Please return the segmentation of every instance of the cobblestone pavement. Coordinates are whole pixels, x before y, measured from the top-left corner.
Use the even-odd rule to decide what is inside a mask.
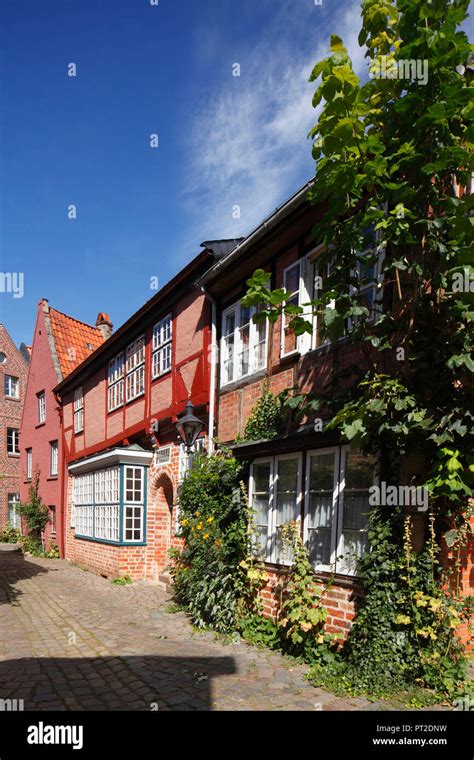
[[[304,679],[306,668],[279,655],[249,646],[243,642],[225,643],[211,633],[194,631],[183,613],[169,613],[167,593],[155,584],[143,582],[123,587],[112,585],[110,581],[57,560],[23,558],[21,551],[0,551],[0,699],[24,699],[24,710],[337,710],[384,709],[382,704],[372,704],[362,699],[341,699],[309,685]]]

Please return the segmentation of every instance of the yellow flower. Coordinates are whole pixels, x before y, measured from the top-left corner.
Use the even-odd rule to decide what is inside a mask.
[[[199,513],[198,510],[195,514],[196,517],[199,517]]]
[[[209,538],[209,534],[205,533],[203,537],[205,540]]]
[[[181,520],[181,525],[184,526],[188,525],[188,520],[185,518]]]
[[[202,523],[199,523],[197,526],[197,530],[202,530]]]
[[[409,616],[400,614],[396,616],[394,622],[397,624],[404,624],[408,625],[411,621],[411,620]]]
[[[207,521],[210,525],[214,520],[214,518],[213,517],[209,517]]]

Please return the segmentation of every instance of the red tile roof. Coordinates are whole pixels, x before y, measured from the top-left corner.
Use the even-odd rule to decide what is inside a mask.
[[[57,354],[63,378],[68,375],[97,349],[105,340],[99,328],[87,324],[54,309],[50,308],[49,312],[52,330]]]

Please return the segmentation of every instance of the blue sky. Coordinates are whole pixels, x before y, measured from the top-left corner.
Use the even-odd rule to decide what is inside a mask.
[[[307,78],[314,62],[326,53],[330,33],[341,34],[354,56],[354,66],[361,75],[366,66],[356,41],[359,28],[359,1],[324,0],[319,7],[311,0],[160,0],[157,7],[141,0],[0,0],[0,271],[24,272],[24,298],[0,292],[0,317],[16,342],[31,342],[38,300],[46,296],[52,306],[93,324],[99,311],[108,311],[116,328],[153,295],[149,279],[157,276],[162,286],[198,252],[202,240],[245,234],[314,173],[307,133],[315,120]],[[159,148],[150,148],[150,134],[158,133]],[[77,64],[77,77],[67,76],[69,63]],[[77,219],[67,219],[70,204],[77,207]],[[233,63],[241,64],[240,78],[232,75]],[[233,218],[233,207],[239,205],[241,218]]]

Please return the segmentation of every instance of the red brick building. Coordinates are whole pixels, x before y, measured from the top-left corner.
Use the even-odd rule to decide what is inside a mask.
[[[62,477],[62,459],[63,455],[60,406],[54,391],[55,386],[69,374],[101,345],[112,328],[108,316],[100,313],[96,326],[87,325],[51,307],[45,298],[39,302],[20,433],[21,449],[21,481],[20,492],[22,502],[26,501],[36,473],[39,472],[39,495],[49,510],[50,519],[44,534],[45,545],[56,544],[64,557],[63,528],[61,511]]]
[[[210,350],[212,303],[194,285],[195,280],[219,257],[235,246],[237,241],[209,241],[199,255],[123,325],[88,359],[57,386],[56,392],[62,401],[64,462],[64,538],[66,558],[105,576],[159,579],[169,562],[168,549],[180,543],[177,533],[176,497],[180,480],[191,462],[178,438],[175,423],[191,399],[196,415],[205,425],[196,447],[202,449],[208,445],[209,418],[212,426],[213,411],[208,408],[212,358]]]
[[[27,382],[29,354],[24,346],[17,348],[4,325],[0,323],[0,435],[1,439],[0,460],[0,533],[8,526],[19,529],[21,525],[19,510],[20,496],[20,428]]]
[[[367,536],[370,488],[379,482],[380,461],[350,450],[334,431],[326,431],[326,419],[307,420],[306,424],[290,427],[286,433],[270,440],[235,444],[236,439],[243,435],[248,417],[266,387],[275,394],[291,388],[321,396],[334,372],[355,365],[364,366],[363,350],[343,339],[333,343],[321,340],[319,317],[313,318],[313,333],[297,337],[280,318],[273,328],[253,322],[254,308],[243,307],[241,300],[247,289],[246,282],[258,267],[270,274],[269,288],[285,288],[289,302],[300,306],[317,297],[327,274],[318,261],[324,246],[314,239],[312,230],[322,210],[308,203],[306,185],[271,215],[231,252],[213,265],[197,283],[216,301],[220,356],[217,383],[217,437],[222,443],[230,445],[237,457],[249,464],[249,494],[261,556],[265,561],[270,580],[263,592],[265,613],[276,616],[280,600],[281,581],[291,560],[282,544],[281,527],[290,520],[298,521],[318,581],[322,583],[332,576],[335,581],[323,600],[328,611],[327,632],[348,632],[362,591],[356,575],[357,559],[368,550]],[[371,276],[375,282],[363,294],[371,306],[383,298],[380,274],[375,263]],[[466,552],[463,586],[472,588],[472,540]],[[423,514],[413,514],[415,547],[422,534]],[[408,462],[410,476],[417,474],[417,462]]]

